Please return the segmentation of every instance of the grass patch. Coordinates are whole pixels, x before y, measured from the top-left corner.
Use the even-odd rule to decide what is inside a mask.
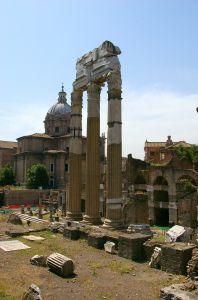
[[[134,270],[134,268],[132,264],[129,264],[117,261],[118,260],[112,260],[108,266],[106,266],[114,272],[117,272],[121,274],[121,275],[125,274],[129,274],[130,272]]]
[[[158,235],[154,235],[152,239],[152,241],[160,243],[165,243],[165,236],[164,235],[156,234]]]
[[[90,268],[92,272],[93,277],[94,276],[97,276],[97,270],[100,269],[101,269],[105,266],[100,263],[102,262],[90,261],[89,260],[88,265]]]
[[[7,222],[8,216],[0,214],[0,222]]]

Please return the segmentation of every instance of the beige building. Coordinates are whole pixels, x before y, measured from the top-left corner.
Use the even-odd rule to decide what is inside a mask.
[[[16,178],[16,182],[20,184],[25,184],[26,180],[26,174],[28,169],[32,164],[39,163],[45,164],[50,178],[49,186],[55,188],[64,188],[69,178],[69,152],[71,108],[69,104],[67,103],[66,94],[62,85],[62,90],[60,91],[57,103],[51,107],[48,111],[44,121],[45,129],[45,133],[36,133],[31,135],[23,136],[17,139],[18,141],[18,147],[14,159],[14,166]],[[86,153],[86,138],[83,136],[82,155],[82,183],[85,183]],[[105,140],[103,136],[101,139],[101,160],[104,156],[104,146]]]
[[[13,156],[16,152],[17,148],[17,142],[7,141],[2,141],[1,139],[0,144],[0,168],[8,164],[11,165],[13,164]]]

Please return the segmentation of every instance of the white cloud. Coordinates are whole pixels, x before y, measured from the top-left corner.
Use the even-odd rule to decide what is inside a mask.
[[[126,88],[123,89],[122,111],[123,131],[123,155],[126,156],[129,152],[135,157],[144,158],[144,143],[147,138],[150,141],[165,141],[168,134],[171,135],[174,141],[183,140],[193,143],[197,143],[198,114],[195,112],[198,105],[198,94],[181,94],[165,90],[159,87],[155,87],[140,91],[130,90]],[[1,105],[0,122],[0,139],[9,140],[15,140],[17,137],[36,132],[44,132],[43,122],[48,108],[48,100],[45,105],[42,101],[39,105],[33,103],[29,104],[25,104],[21,107],[10,108],[5,105]],[[101,96],[101,132],[106,132],[107,112],[107,97],[105,88]],[[83,133],[86,134],[86,96],[85,94],[83,109]]]
[[[198,94],[181,94],[161,89],[161,90],[156,88],[140,92],[124,90],[123,97],[123,150],[124,154],[131,153],[136,157],[141,157],[142,159],[144,155],[143,151],[145,140],[154,141],[165,141],[168,134],[171,135],[174,141],[183,140],[193,143],[198,143],[197,134],[198,116],[196,112],[196,108],[198,104]]]

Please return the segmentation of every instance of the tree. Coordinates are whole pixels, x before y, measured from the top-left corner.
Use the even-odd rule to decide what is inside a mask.
[[[176,154],[177,154],[180,159],[188,159],[191,163],[192,161],[193,167],[193,168],[197,170],[198,166],[198,147],[197,145],[193,145],[190,147],[183,147],[181,146],[175,149]]]
[[[44,188],[48,187],[49,181],[49,177],[45,165],[38,163],[39,164],[34,164],[27,170],[27,174],[26,179],[28,189],[29,188],[34,188],[36,189],[41,186]]]
[[[3,186],[7,185],[11,185],[15,183],[15,179],[12,167],[9,165],[7,165],[3,167],[0,171],[0,185]]]

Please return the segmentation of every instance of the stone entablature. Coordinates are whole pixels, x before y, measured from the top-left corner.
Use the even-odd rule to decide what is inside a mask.
[[[90,82],[102,82],[106,81],[107,76],[110,71],[115,70],[120,70],[120,63],[117,55],[121,54],[119,47],[115,46],[109,41],[105,41],[100,47],[96,48],[83,56],[77,60],[76,69],[76,79],[73,84],[74,89],[79,89],[86,90],[87,86]]]

